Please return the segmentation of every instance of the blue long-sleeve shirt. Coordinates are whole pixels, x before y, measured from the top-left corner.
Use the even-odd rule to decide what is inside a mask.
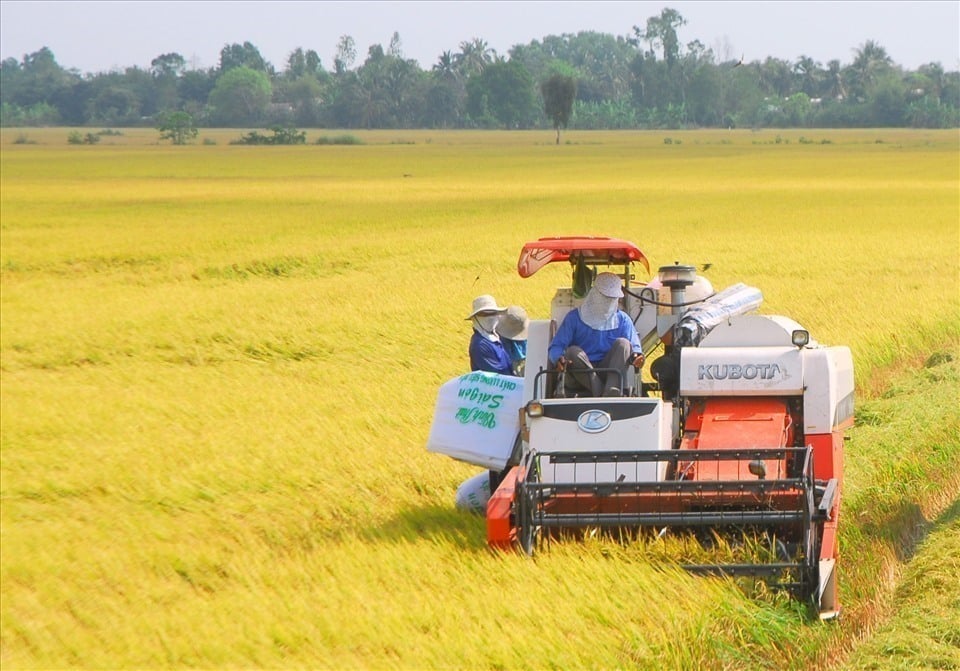
[[[625,338],[630,342],[633,353],[643,353],[638,334],[630,317],[622,309],[617,313],[614,328],[607,330],[598,330],[590,327],[582,321],[578,308],[567,313],[556,333],[548,349],[548,355],[551,363],[555,363],[563,354],[566,348],[571,345],[576,345],[582,348],[593,365],[597,365],[606,355],[616,338]]]
[[[471,370],[512,375],[514,375],[510,358],[501,342],[491,340],[474,331],[469,346],[469,350]]]

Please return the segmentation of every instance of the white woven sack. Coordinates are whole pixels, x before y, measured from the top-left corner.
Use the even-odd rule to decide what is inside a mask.
[[[450,380],[440,387],[426,450],[492,470],[503,470],[512,451],[519,428],[519,412],[523,399],[523,378],[483,372],[473,372]]]

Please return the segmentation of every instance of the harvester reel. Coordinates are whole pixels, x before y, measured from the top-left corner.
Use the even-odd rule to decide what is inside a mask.
[[[518,542],[525,555],[533,556],[541,534],[541,527],[538,521],[539,489],[534,487],[528,487],[527,483],[539,480],[538,459],[529,459],[526,477],[518,483],[517,490],[516,517],[517,535]]]
[[[519,496],[518,505],[518,538],[520,546],[526,555],[533,556],[540,532],[540,528],[535,522],[536,503],[533,499],[532,493],[524,487]]]

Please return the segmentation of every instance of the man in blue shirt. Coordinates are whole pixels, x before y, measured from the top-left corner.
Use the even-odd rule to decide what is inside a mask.
[[[619,299],[623,297],[620,277],[614,273],[604,272],[597,275],[591,288],[580,307],[567,313],[549,347],[548,354],[551,363],[570,374],[564,376],[565,392],[571,395],[584,391],[593,396],[620,396],[631,380],[627,373],[629,366],[642,367],[644,359],[638,334],[631,318],[619,308]],[[594,368],[613,369],[603,372],[594,372]]]
[[[473,321],[473,332],[469,346],[470,365],[472,371],[482,371],[510,375],[514,374],[510,358],[504,347],[496,330],[501,316],[507,309],[498,307],[494,298],[489,295],[483,295],[474,299],[471,313],[466,319]]]

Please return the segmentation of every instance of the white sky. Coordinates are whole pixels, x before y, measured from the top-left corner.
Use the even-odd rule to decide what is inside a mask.
[[[387,47],[394,31],[399,32],[404,55],[429,70],[442,51],[458,52],[460,43],[478,37],[503,56],[511,46],[547,36],[589,30],[616,35],[631,35],[633,25],[645,26],[647,18],[659,15],[664,6],[674,8],[688,21],[678,32],[682,45],[697,38],[723,59],[743,57],[748,61],[774,56],[792,62],[804,54],[824,64],[834,58],[847,65],[863,42],[871,39],[883,46],[894,62],[910,70],[928,62],[940,62],[947,71],[960,70],[960,0],[928,1],[820,2],[816,1],[710,2],[511,1],[406,1],[296,2],[276,0],[267,2],[147,1],[80,1],[0,0],[0,57],[18,59],[47,45],[61,66],[90,74],[137,65],[146,69],[159,54],[178,52],[193,67],[216,67],[223,45],[251,41],[279,71],[296,47],[315,50],[329,71],[340,35],[351,35],[356,43],[359,66],[372,43]]]

